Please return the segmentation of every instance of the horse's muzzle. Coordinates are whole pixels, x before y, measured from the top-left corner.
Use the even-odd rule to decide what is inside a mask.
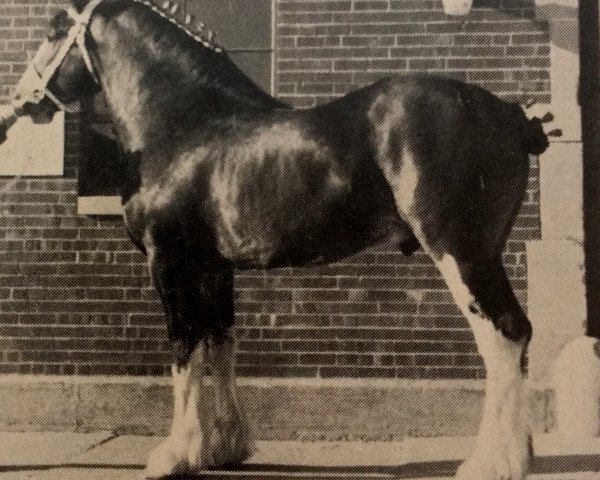
[[[12,104],[0,106],[0,145],[6,141],[8,132],[12,126],[16,123],[19,117],[25,116],[29,116],[34,124],[46,124],[51,122],[57,110],[53,103],[44,99],[37,104],[27,103],[22,104],[16,98]]]

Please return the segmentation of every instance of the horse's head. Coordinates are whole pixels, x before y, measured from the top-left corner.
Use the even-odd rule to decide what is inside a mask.
[[[48,34],[17,86],[13,98],[13,102],[22,106],[24,114],[31,116],[34,121],[45,122],[50,121],[54,113],[59,109],[69,109],[85,95],[97,91],[97,87],[91,71],[92,67],[89,58],[85,58],[87,51],[84,44],[88,18],[84,24],[79,23],[78,17],[61,10],[51,21]]]
[[[17,85],[11,102],[12,108],[0,121],[0,143],[5,139],[6,130],[14,123],[17,116],[30,116],[35,123],[49,123],[58,110],[72,110],[74,106],[84,95],[96,92],[98,88],[94,76],[90,58],[85,45],[85,36],[89,19],[85,9],[81,15],[74,10],[60,12],[51,20],[49,34],[42,44]]]

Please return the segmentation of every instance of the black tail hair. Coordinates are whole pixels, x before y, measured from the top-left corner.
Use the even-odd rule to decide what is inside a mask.
[[[516,124],[520,126],[520,130],[523,148],[527,154],[538,155],[545,152],[549,145],[548,137],[544,131],[542,120],[536,117],[528,119],[521,105],[517,103],[511,103],[509,108],[512,110]]]
[[[544,131],[542,122],[539,118],[535,117],[530,120],[527,119],[524,126],[523,139],[523,145],[528,154],[539,155],[545,152],[549,146],[548,138]]]

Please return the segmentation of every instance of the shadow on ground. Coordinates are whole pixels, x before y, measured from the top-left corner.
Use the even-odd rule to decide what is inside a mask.
[[[281,465],[247,464],[234,470],[208,471],[198,478],[206,479],[215,478],[234,478],[244,480],[256,480],[268,478],[272,480],[283,479],[299,479],[324,480],[337,477],[346,480],[377,478],[418,479],[446,477],[453,476],[461,462],[455,459],[454,461],[435,461],[414,463],[398,466],[387,467],[373,466],[349,467],[340,466],[332,467],[314,467],[302,465]],[[534,463],[533,474],[566,474],[582,472],[600,472],[600,455],[537,456]],[[88,470],[92,471],[105,470],[114,470],[131,471],[133,478],[139,478],[140,473],[145,467],[141,464],[88,464],[69,463],[62,465],[26,465],[4,466],[0,467],[0,473],[11,472],[36,472],[52,470],[60,470],[68,472],[70,470]]]

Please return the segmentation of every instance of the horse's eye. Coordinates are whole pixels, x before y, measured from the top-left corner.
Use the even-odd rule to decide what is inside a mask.
[[[65,38],[67,35],[67,31],[58,29],[51,29],[48,33],[47,37],[48,41],[52,42]]]
[[[52,41],[60,39],[66,36],[69,28],[69,19],[68,15],[66,11],[62,11],[55,15],[50,22],[50,26],[47,37],[49,41]]]

